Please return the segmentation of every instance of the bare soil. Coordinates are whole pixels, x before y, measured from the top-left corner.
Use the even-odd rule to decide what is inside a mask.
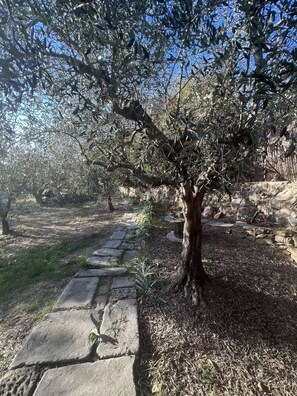
[[[55,207],[40,206],[34,203],[25,203],[20,206],[15,205],[11,214],[9,223],[12,233],[6,236],[0,234],[0,249],[7,255],[14,255],[18,253],[23,253],[32,250],[37,247],[44,246],[51,246],[65,239],[90,235],[100,231],[105,227],[113,226],[121,217],[122,206],[118,203],[116,212],[109,213],[104,205],[100,206],[92,202],[90,203],[75,206]]]
[[[168,231],[165,225],[154,228],[144,253],[148,260],[158,268],[160,278],[152,292],[140,298],[140,324],[141,354],[138,372],[139,395],[144,396],[152,395],[163,396],[222,396],[260,396],[265,395],[282,396],[297,395],[297,266],[283,253],[267,245],[261,245],[246,239],[239,230],[227,235],[226,229],[204,226],[204,240],[203,253],[205,269],[212,279],[206,290],[206,304],[197,309],[181,294],[176,294],[172,287],[179,264],[181,245],[167,241],[164,237]]]
[[[26,203],[15,207],[10,220],[10,226],[13,231],[11,235],[6,236],[0,235],[0,256],[13,260],[14,256],[23,254],[38,248],[46,249],[64,240],[83,237],[98,234],[98,238],[86,247],[78,250],[69,255],[65,255],[59,265],[70,265],[72,261],[78,258],[90,256],[94,249],[104,244],[117,225],[123,214],[123,210],[119,203],[116,211],[110,214],[103,206],[99,207],[93,203],[87,205],[71,207],[43,207],[30,203]],[[29,286],[12,294],[11,299],[4,305],[0,305],[0,379],[6,371],[13,357],[20,348],[24,341],[31,331],[33,327],[47,312],[51,311],[53,305],[67,283],[69,279],[64,278],[59,280],[46,280]]]

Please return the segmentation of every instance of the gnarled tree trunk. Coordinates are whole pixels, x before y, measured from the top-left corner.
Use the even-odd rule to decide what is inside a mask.
[[[190,295],[194,304],[199,305],[203,296],[203,289],[207,276],[203,268],[201,252],[202,248],[202,234],[201,211],[201,206],[205,191],[204,186],[195,192],[194,192],[191,185],[185,185],[183,193],[183,210],[185,219],[183,239],[182,264],[180,271],[180,277],[178,286],[184,290],[186,296]]]

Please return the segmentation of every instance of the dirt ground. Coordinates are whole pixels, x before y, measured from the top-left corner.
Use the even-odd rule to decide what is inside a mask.
[[[58,207],[40,207],[30,201],[13,208],[10,221],[10,227],[14,232],[7,236],[0,235],[0,258],[9,259],[13,262],[14,257],[33,251],[37,248],[46,249],[56,245],[63,240],[86,237],[96,234],[96,238],[91,240],[91,243],[84,247],[62,257],[60,266],[71,266],[76,259],[90,256],[94,249],[103,244],[108,239],[122,217],[124,209],[120,202],[116,203],[117,210],[109,214],[104,206],[99,207],[93,203],[84,204],[80,206]],[[29,334],[34,326],[47,312],[51,311],[53,305],[67,283],[69,279],[69,275],[60,279],[38,281],[12,294],[9,301],[5,301],[5,304],[0,305],[0,379],[6,371],[14,355],[20,348],[24,340]]]
[[[41,206],[31,202],[15,205],[10,216],[9,226],[13,232],[9,236],[0,235],[0,249],[7,255],[25,252],[41,246],[51,246],[64,239],[94,234],[104,227],[113,225],[120,219],[123,210],[123,206],[119,201],[117,204],[117,211],[109,214],[104,204],[88,203],[75,206],[53,207]]]
[[[145,255],[150,263],[155,265],[159,273],[159,280],[152,292],[143,296],[140,300],[140,321],[141,357],[138,372],[139,395],[144,396],[152,395],[161,396],[259,396],[265,395],[282,396],[297,395],[297,266],[285,255],[268,246],[260,245],[245,238],[241,232],[226,233],[224,229],[204,226],[204,238],[203,255],[205,268],[212,279],[206,290],[206,305],[197,310],[182,294],[175,294],[172,287],[179,262],[181,245],[167,241],[165,237],[168,230],[164,227],[155,227],[146,246]]]

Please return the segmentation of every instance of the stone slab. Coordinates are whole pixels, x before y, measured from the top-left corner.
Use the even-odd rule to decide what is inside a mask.
[[[0,396],[32,396],[34,390],[42,375],[45,370],[38,367],[33,366],[29,367],[24,367],[17,369],[8,371],[0,380]]]
[[[135,250],[128,250],[126,251],[125,251],[122,259],[122,263],[124,263],[125,264],[139,256],[139,251]]]
[[[121,246],[122,242],[122,240],[120,239],[116,240],[111,240],[106,243],[103,248],[106,248],[117,249]]]
[[[97,395],[104,396],[136,396],[135,386],[133,376],[133,368],[135,360],[134,356],[123,357],[91,363],[85,363],[77,365],[73,365],[49,370],[45,373],[33,396],[93,396]]]
[[[122,220],[120,224],[123,226],[128,227],[128,228],[131,227],[137,226],[136,222],[134,221],[136,220]]]
[[[174,231],[169,232],[166,236],[166,239],[172,242],[178,242],[182,243],[183,241],[183,239],[181,238],[179,238],[174,235]]]
[[[99,277],[89,277],[87,278],[75,278],[70,281],[60,296],[55,306],[55,309],[86,308],[90,308],[94,297],[99,280]]]
[[[133,231],[137,231],[135,230],[139,229],[139,225],[135,224],[129,224],[131,225],[127,225],[126,228],[129,232],[129,230]]]
[[[117,288],[134,287],[135,285],[135,279],[131,276],[120,276],[115,278],[114,277],[111,288],[113,289]]]
[[[126,355],[137,354],[139,351],[139,337],[137,315],[137,308],[135,299],[118,300],[115,304],[109,304],[105,307],[102,322],[100,329],[100,342],[97,351],[99,358],[103,359]]]
[[[122,216],[122,220],[131,220],[133,217],[132,213],[124,213],[123,218]]]
[[[144,248],[144,241],[141,241],[140,240],[136,241],[124,242],[122,244],[122,249],[125,250],[140,250],[143,246]]]
[[[86,261],[89,266],[94,267],[99,267],[97,268],[106,267],[112,267],[116,262],[117,261],[115,257],[109,257],[91,256],[93,257],[89,257]]]
[[[92,256],[109,257],[120,258],[122,255],[122,250],[106,248],[102,248],[93,252]]]
[[[135,299],[136,297],[136,291],[135,287],[130,287],[126,288],[118,288],[112,289],[112,291],[111,295],[112,301],[116,301],[126,299]]]
[[[82,269],[76,273],[75,278],[93,277],[112,276],[117,276],[125,274],[127,271],[127,269],[122,267],[117,267],[111,268],[113,267],[109,268],[97,268],[85,270]]]
[[[92,343],[89,337],[94,325],[91,319],[91,312],[88,310],[72,310],[68,311],[60,311],[48,314],[36,328],[32,332],[27,339],[21,349],[14,358],[10,368],[15,368],[26,365],[50,364],[85,361],[91,355]]]
[[[110,239],[113,240],[123,240],[126,234],[126,231],[116,231],[111,235]]]

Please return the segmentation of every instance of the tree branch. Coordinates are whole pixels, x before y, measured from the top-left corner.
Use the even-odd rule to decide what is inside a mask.
[[[124,169],[129,170],[132,174],[132,175],[146,184],[147,184],[153,187],[157,187],[162,185],[173,186],[177,186],[176,182],[174,180],[166,178],[153,176],[149,175],[145,172],[144,171],[134,167],[132,164],[126,163],[119,163],[114,165],[106,166],[106,163],[102,161],[96,160],[92,162],[93,165],[97,165],[102,167],[106,169],[106,171],[111,172],[112,172],[118,169]]]

